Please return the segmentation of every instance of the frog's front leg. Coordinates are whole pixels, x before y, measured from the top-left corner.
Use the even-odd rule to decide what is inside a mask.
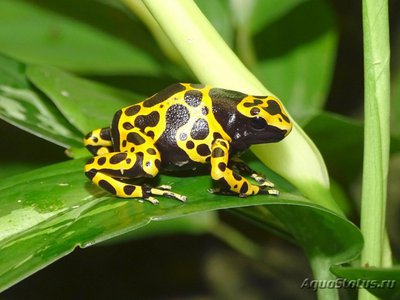
[[[229,143],[222,139],[218,139],[214,141],[212,146],[211,163],[211,178],[219,184],[220,188],[217,192],[226,193],[236,193],[240,195],[238,196],[244,197],[261,193],[276,195],[279,193],[277,190],[269,189],[264,189],[264,186],[260,186],[253,185],[249,182],[245,178],[238,174],[228,167],[229,157]]]
[[[121,180],[128,178],[130,179],[147,177],[147,178],[156,176],[159,170],[159,153],[157,152],[153,159],[146,159],[146,162],[143,161],[143,153],[119,152],[111,152],[91,158],[85,165],[85,174],[90,180],[98,186],[119,197],[124,198],[142,198],[149,201],[154,204],[158,204],[158,200],[150,196],[153,195],[160,195],[175,198],[181,201],[185,201],[187,197],[169,191],[169,186],[162,186],[158,188],[125,183]]]
[[[84,138],[84,144],[87,149],[93,154],[96,155],[100,155],[114,151],[113,150],[113,146],[111,138],[110,127],[105,127],[107,128],[102,128],[96,129],[88,133]]]
[[[274,183],[270,182],[268,178],[249,167],[245,162],[238,157],[232,157],[229,163],[229,165],[233,170],[237,171],[242,175],[246,175],[251,177],[252,178],[263,187],[269,188],[273,188],[274,187]]]

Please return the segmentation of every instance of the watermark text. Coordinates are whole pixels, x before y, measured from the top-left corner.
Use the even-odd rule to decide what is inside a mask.
[[[301,289],[311,289],[316,292],[319,289],[355,289],[359,288],[374,289],[394,289],[397,283],[396,280],[384,280],[362,279],[352,280],[340,278],[329,280],[314,280],[309,278],[305,278],[301,285]]]

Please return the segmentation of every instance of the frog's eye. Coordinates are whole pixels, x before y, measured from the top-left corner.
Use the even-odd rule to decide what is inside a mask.
[[[252,118],[251,123],[251,127],[256,130],[262,130],[266,128],[267,124],[267,123],[263,118],[259,117],[254,117],[256,118]]]

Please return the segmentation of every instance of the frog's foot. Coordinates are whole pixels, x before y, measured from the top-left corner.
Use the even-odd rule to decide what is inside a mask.
[[[245,198],[249,196],[248,194],[244,193],[236,193],[231,191],[225,190],[223,190],[219,188],[211,188],[207,190],[209,191],[208,192],[212,194],[227,195],[235,195],[235,194],[242,198]],[[256,194],[263,194],[270,195],[279,196],[280,193],[279,190],[259,186],[259,189],[257,193],[253,193]]]
[[[265,177],[262,176],[256,173],[252,173],[254,174],[251,174],[251,178],[252,178],[258,183],[260,188],[273,188],[275,185]]]
[[[279,190],[270,188],[267,188],[261,185],[258,187],[260,187],[259,194],[265,194],[270,195],[279,196],[280,193]]]
[[[257,174],[252,174],[251,177],[252,178],[257,182],[260,184],[258,186],[260,190],[259,193],[261,194],[265,194],[279,196],[280,193],[279,190],[273,188],[276,186],[266,178]]]
[[[156,188],[162,190],[171,190],[171,186],[169,185],[159,185],[161,186],[157,186]]]
[[[163,185],[158,187],[154,188],[147,186],[143,186],[143,192],[144,196],[143,198],[153,204],[158,205],[159,201],[153,197],[149,196],[152,195],[159,195],[164,196],[169,198],[173,198],[183,202],[186,202],[187,198],[186,196],[175,193],[170,191],[171,187],[167,185]]]

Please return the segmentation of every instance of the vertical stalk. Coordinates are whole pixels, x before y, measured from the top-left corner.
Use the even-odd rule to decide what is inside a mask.
[[[385,222],[389,148],[389,138],[390,86],[390,75],[389,64],[390,58],[389,37],[388,0],[363,0],[363,23],[364,45],[364,65],[365,99],[364,160],[361,213],[361,228],[365,241],[365,246],[362,253],[361,262],[363,266],[382,266],[384,252],[383,247],[385,236]],[[360,290],[359,299],[376,299],[365,290]]]

